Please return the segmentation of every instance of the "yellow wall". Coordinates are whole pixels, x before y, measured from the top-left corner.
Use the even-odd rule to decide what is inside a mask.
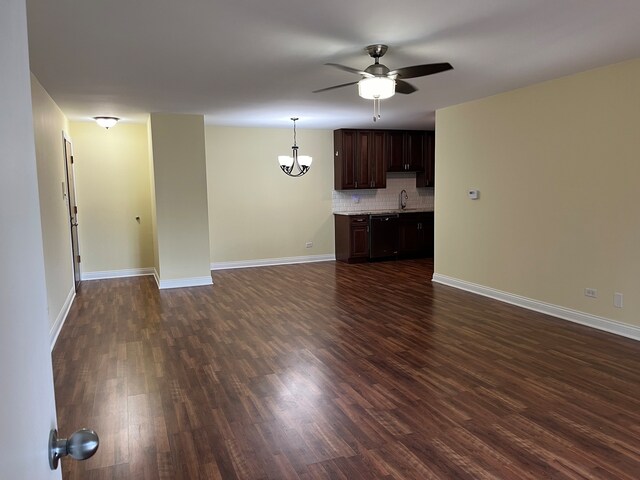
[[[146,126],[120,123],[108,130],[92,122],[71,122],[71,131],[74,150],[77,198],[79,211],[79,236],[82,261],[81,268],[83,275],[98,272],[141,269],[153,267],[153,244],[151,222],[151,201],[147,133]],[[138,215],[141,221],[135,220]]]
[[[640,59],[591,71],[437,111],[436,150],[436,254],[435,273],[551,304],[636,326],[640,325],[640,254],[640,209],[638,199],[640,172]],[[624,293],[624,309],[613,308],[613,292]],[[480,200],[468,200],[466,193],[469,188],[480,189]],[[583,296],[585,287],[598,289],[598,299]]]
[[[40,208],[48,305],[49,325],[52,330],[65,313],[74,291],[69,214],[67,201],[63,194],[63,184],[66,180],[64,163],[63,132],[69,132],[67,119],[38,81],[35,76],[31,75],[31,88]]]
[[[334,243],[332,205],[333,175],[333,136],[330,130],[298,130],[298,143],[301,155],[312,155],[313,161],[310,171],[301,178],[290,178],[281,171],[277,159],[278,155],[290,155],[293,142],[293,129],[240,128],[207,126],[206,131],[211,257],[212,263],[334,254]],[[307,241],[313,242],[313,248],[304,247]]]
[[[151,122],[149,117],[146,123],[148,150],[149,154],[148,159],[148,163],[150,183],[150,197],[151,217],[151,221],[153,244],[153,267],[155,270],[155,275],[159,276],[160,266],[158,248],[157,221],[156,196],[154,177],[153,158],[153,151],[151,139],[152,139],[151,130]]]
[[[160,282],[172,280],[206,279],[211,280],[209,264],[209,226],[206,175],[206,163],[204,121],[203,115],[187,115],[152,113],[150,119],[155,199]]]

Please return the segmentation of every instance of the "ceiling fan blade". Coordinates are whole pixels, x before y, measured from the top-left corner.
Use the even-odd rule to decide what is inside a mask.
[[[411,84],[402,80],[398,79],[396,79],[395,91],[396,93],[405,94],[409,94],[414,92],[418,89]]]
[[[317,93],[331,90],[347,86],[354,85],[358,83],[358,81],[353,81],[355,82],[351,82],[333,86],[317,90],[316,90],[311,93]]]
[[[433,64],[429,64],[406,67],[391,71],[388,75],[396,75],[402,79],[420,77],[438,73],[454,69],[449,63],[435,63]]]
[[[354,68],[339,64],[333,63],[325,63],[325,65],[332,66],[347,72],[363,75],[369,76],[371,75],[365,72]]]

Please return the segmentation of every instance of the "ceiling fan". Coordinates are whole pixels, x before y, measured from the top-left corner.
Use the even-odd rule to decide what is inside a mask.
[[[362,70],[334,63],[326,63],[326,64],[348,72],[358,74],[363,77],[359,80],[312,91],[317,93],[357,84],[360,97],[374,100],[374,122],[380,117],[380,100],[389,98],[396,93],[407,94],[414,93],[418,89],[403,79],[415,78],[434,74],[454,69],[449,63],[438,63],[417,65],[391,70],[383,64],[379,63],[379,59],[386,53],[388,46],[383,44],[374,44],[366,47],[366,51],[373,58],[375,63]]]

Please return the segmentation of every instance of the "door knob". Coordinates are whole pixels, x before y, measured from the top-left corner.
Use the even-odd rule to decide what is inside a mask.
[[[58,438],[58,433],[56,429],[50,430],[49,445],[49,463],[51,470],[57,469],[60,458],[67,455],[76,460],[85,460],[94,455],[99,446],[99,437],[95,431],[84,428],[73,433],[68,439],[62,438]]]

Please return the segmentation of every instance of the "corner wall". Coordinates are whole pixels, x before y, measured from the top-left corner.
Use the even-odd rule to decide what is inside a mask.
[[[238,264],[258,264],[265,261],[284,262],[299,259],[326,259],[334,256],[334,231],[332,209],[333,171],[333,135],[331,130],[298,130],[297,136],[301,154],[313,156],[313,161],[309,173],[299,178],[288,177],[281,171],[277,159],[278,155],[290,154],[293,141],[293,129],[242,128],[206,126],[207,178],[209,198],[210,253],[214,268]],[[305,248],[308,241],[313,242],[313,247]]]
[[[436,132],[435,277],[517,296],[630,326],[640,327],[640,255],[640,209],[637,199],[640,170],[638,119],[640,108],[640,59],[559,79],[438,111]],[[613,292],[624,293],[624,309],[613,307]],[[472,202],[467,196],[467,189],[479,189],[480,199]],[[584,297],[586,287],[598,289],[597,299]]]

